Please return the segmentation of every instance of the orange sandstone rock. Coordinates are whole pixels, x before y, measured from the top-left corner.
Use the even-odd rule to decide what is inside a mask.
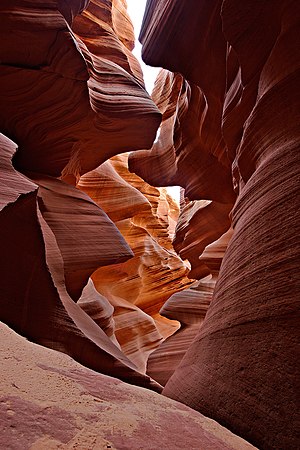
[[[100,372],[113,374],[127,380],[145,385],[149,384],[159,390],[159,386],[153,384],[149,378],[138,372],[136,367],[100,328],[69,295],[68,291],[73,289],[72,277],[67,277],[69,271],[76,270],[76,249],[88,243],[89,227],[85,224],[100,221],[100,227],[104,229],[110,227],[116,238],[114,244],[110,246],[112,253],[105,254],[105,263],[115,262],[112,256],[115,251],[123,260],[131,256],[131,251],[114,225],[102,211],[92,201],[85,198],[85,194],[59,180],[46,178],[36,179],[34,184],[13,169],[9,164],[11,156],[15,151],[14,143],[2,139],[7,158],[2,165],[11,176],[7,177],[8,196],[14,200],[2,209],[0,216],[2,257],[5,264],[2,268],[1,297],[1,318],[19,333],[36,342],[69,354],[83,364]],[[93,271],[94,255],[88,252],[80,255],[83,272],[79,271],[78,278],[87,276],[87,270]],[[72,214],[77,206],[82,209],[80,220],[68,219],[68,212]],[[58,216],[57,205],[64,199],[60,214],[65,216],[65,222],[57,220]],[[101,237],[96,247],[101,258]],[[84,299],[88,294],[85,290],[83,294]],[[44,203],[40,203],[39,198],[44,199]],[[47,207],[53,211],[49,215]],[[75,236],[78,242],[75,246]],[[89,216],[92,212],[93,220]]]
[[[155,350],[164,338],[173,333],[178,327],[178,323],[162,317],[158,312],[168,298],[175,292],[189,286],[192,282],[186,277],[188,269],[176,254],[172,246],[172,239],[174,231],[174,220],[178,214],[178,207],[171,201],[165,191],[150,186],[137,176],[128,171],[127,163],[128,155],[120,155],[108,161],[95,170],[82,176],[78,184],[79,188],[89,194],[107,213],[113,220],[134,253],[134,257],[125,263],[117,264],[112,267],[101,267],[92,276],[93,280],[98,291],[109,300],[114,307],[115,333],[123,351],[142,371],[146,371],[146,365],[149,354]]]
[[[77,0],[68,6],[61,2],[54,1],[49,4],[44,2],[29,3],[23,0],[12,3],[6,1],[1,3],[0,10],[1,49],[0,102],[6,108],[1,108],[0,117],[1,131],[19,145],[15,158],[15,164],[21,172],[37,172],[57,177],[63,174],[66,180],[73,182],[79,175],[95,168],[106,159],[119,152],[151,147],[160,121],[160,114],[144,89],[137,63],[133,57],[118,36],[120,25],[113,12],[117,5],[99,0],[89,2],[88,9],[75,17],[88,3]],[[133,36],[132,25],[124,19],[130,32]],[[7,38],[13,34],[13,39]]]

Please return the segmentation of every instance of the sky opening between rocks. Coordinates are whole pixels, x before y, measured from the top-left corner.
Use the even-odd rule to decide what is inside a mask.
[[[153,89],[154,83],[160,69],[160,68],[148,66],[144,63],[141,56],[141,52],[142,46],[138,40],[139,35],[147,0],[127,0],[127,9],[133,23],[134,27],[135,35],[136,39],[135,46],[133,53],[139,61],[141,65],[143,71],[145,84],[147,90],[150,95]],[[176,186],[172,186],[167,188],[169,194],[173,197],[175,201],[179,204],[180,198],[180,187]]]

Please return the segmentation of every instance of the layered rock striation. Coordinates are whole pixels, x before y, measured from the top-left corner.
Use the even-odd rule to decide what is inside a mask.
[[[254,1],[220,0],[148,0],[140,38],[143,44],[143,57],[148,64],[161,67],[151,99],[145,90],[141,68],[131,52],[135,43],[125,0],[55,1],[2,0],[0,7],[0,217],[1,275],[0,286],[1,320],[22,336],[44,346],[67,354],[85,367],[60,354],[29,344],[3,326],[5,362],[4,434],[10,425],[30,448],[75,448],[101,446],[138,448],[146,433],[152,449],[164,444],[198,448],[248,448],[252,447],[202,416],[171,400],[128,386],[105,375],[155,390],[187,405],[217,421],[261,449],[297,449],[296,425],[298,412],[295,391],[299,311],[299,151],[299,34],[300,8],[295,0]],[[32,373],[48,382],[49,390],[63,392],[65,401],[55,398],[56,406],[33,384]],[[180,212],[163,187],[182,186]],[[120,398],[125,403],[131,431],[117,413]],[[109,398],[98,395],[104,386]],[[19,417],[20,410],[26,421],[25,429]],[[144,421],[137,420],[146,410],[148,415]],[[16,371],[17,357],[23,373]],[[39,419],[51,425],[39,426]],[[17,350],[11,357],[13,344]]]
[[[92,276],[96,288],[114,307],[115,333],[124,352],[142,371],[146,371],[146,365],[149,354],[167,337],[178,329],[178,322],[171,321],[161,316],[159,312],[167,299],[173,294],[191,285],[193,281],[187,278],[188,270],[172,248],[172,240],[175,229],[174,225],[179,213],[178,207],[165,191],[151,186],[134,174],[128,171],[128,154],[116,156],[103,164],[97,169],[82,176],[77,186],[89,195],[108,215],[114,222],[134,253],[134,257],[123,263],[98,268]]]
[[[144,88],[141,70],[131,51],[134,39],[132,25],[125,8],[125,3],[120,1],[30,2],[18,0],[13,2],[2,2],[0,8],[1,58],[0,87],[1,175],[1,319],[19,333],[36,342],[67,353],[85,365],[97,371],[116,376],[131,382],[160,389],[122,350],[116,336],[112,305],[96,288],[90,277],[99,267],[123,263],[133,257],[133,252],[107,214],[86,194],[75,186],[81,175],[95,169],[111,156],[123,151],[151,147],[160,121],[160,113]]]
[[[160,112],[145,90],[141,68],[131,52],[134,45],[133,28],[123,1],[57,2],[28,2],[20,0],[13,3],[2,2],[0,9],[2,43],[1,47],[0,100],[3,107],[0,114],[1,138],[1,246],[2,250],[1,319],[19,333],[36,342],[66,353],[93,370],[157,390],[162,388],[145,374],[148,356],[164,339],[178,329],[179,323],[160,316],[159,311],[168,297],[193,283],[186,277],[188,270],[171,246],[178,214],[178,207],[164,190],[155,188],[128,171],[127,154],[108,159],[117,153],[151,147],[161,119]],[[14,31],[14,39],[8,42],[6,33]]]
[[[120,2],[99,0],[85,2],[77,0],[71,3],[62,1],[40,2],[28,2],[24,0],[17,0],[12,3],[8,1],[1,2],[1,104],[6,106],[0,112],[1,132],[18,144],[18,151],[14,158],[14,165],[23,172],[36,172],[57,177],[63,175],[69,181],[98,166],[107,159],[117,153],[151,146],[160,122],[159,112],[143,88],[141,71],[137,62],[130,52],[134,40],[132,25],[127,14],[118,12]],[[121,28],[129,38],[127,42],[120,33]]]
[[[232,235],[232,229],[230,229],[217,240],[208,246],[198,259],[199,265],[203,270],[200,281],[193,283],[190,288],[175,293],[168,299],[160,310],[160,314],[165,317],[180,322],[180,328],[171,336],[166,339],[149,357],[147,367],[147,373],[162,385],[165,385],[179,364],[198,333],[199,329],[202,325],[211,302],[217,279],[218,279],[220,266],[225,252]],[[198,253],[194,252],[194,256]]]
[[[268,449],[280,448],[289,449],[298,447],[295,426],[298,414],[295,395],[296,367],[295,355],[297,351],[300,289],[298,272],[299,242],[299,145],[299,28],[300,9],[297,1],[241,2],[234,0],[164,2],[157,0],[149,0],[140,37],[143,44],[143,56],[147,64],[163,67],[174,73],[161,73],[153,98],[164,115],[160,137],[148,155],[146,151],[138,152],[130,156],[130,169],[157,186],[164,185],[165,179],[152,169],[160,162],[167,172],[167,183],[182,185],[189,199],[207,200],[220,203],[229,213],[236,194],[237,199],[230,214],[233,233],[224,258],[210,307],[195,339],[164,389],[164,394],[181,401],[219,421],[261,448]],[[183,226],[188,230],[183,239],[175,236],[175,244],[181,242],[180,254],[192,253],[191,247],[205,238],[194,232],[199,222],[188,218]],[[199,253],[195,253],[192,260],[194,268]]]

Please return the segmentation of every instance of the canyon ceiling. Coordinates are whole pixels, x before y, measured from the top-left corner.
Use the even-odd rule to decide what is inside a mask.
[[[68,370],[95,396],[94,382],[105,393],[111,409],[119,410],[116,390],[127,406],[136,400],[141,405],[135,416],[154,408],[141,425],[164,428],[153,417],[166,409],[165,424],[174,421],[161,448],[181,448],[210,449],[227,448],[296,449],[300,445],[296,434],[299,406],[296,393],[297,355],[299,351],[300,246],[299,242],[300,6],[296,0],[148,0],[140,35],[145,63],[161,68],[151,96],[146,91],[140,66],[132,53],[135,39],[125,0],[2,0],[0,6],[0,226],[1,270],[0,293],[3,342],[12,341],[19,349],[19,369],[37,372],[30,386],[43,378],[38,360],[49,360],[49,372],[57,372],[61,363],[73,399],[78,388]],[[58,444],[43,441],[44,434],[28,434],[20,449],[69,448],[158,448],[152,430],[148,437],[153,446],[142,446],[143,431],[133,439],[127,436],[109,441],[88,444],[84,439],[68,448],[66,435],[53,434]],[[15,408],[25,408],[25,402],[36,402],[26,415],[41,408],[41,397],[36,398],[32,387],[29,397],[18,395]],[[188,441],[173,439],[184,420],[191,424]],[[167,186],[181,186],[180,206],[168,195]],[[201,413],[227,428],[222,435],[217,423],[209,431]],[[5,343],[6,359],[13,358],[14,349]],[[10,364],[6,370],[15,373],[18,368]],[[6,394],[15,382],[4,384]],[[105,427],[97,432],[108,438]],[[38,438],[42,439],[36,447],[29,446]],[[41,352],[34,360],[28,355]],[[56,354],[49,348],[69,355]],[[88,418],[81,418],[85,428]]]

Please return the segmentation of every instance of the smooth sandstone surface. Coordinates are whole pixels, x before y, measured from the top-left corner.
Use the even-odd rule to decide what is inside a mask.
[[[1,161],[1,282],[0,287],[1,319],[16,331],[34,341],[69,354],[90,368],[128,380],[132,377],[160,391],[160,386],[150,380],[122,351],[116,337],[112,304],[95,289],[90,277],[95,270],[102,266],[121,263],[133,257],[133,252],[107,214],[87,195],[75,186],[81,174],[96,168],[109,157],[121,151],[148,148],[152,145],[160,119],[160,113],[144,88],[141,71],[131,52],[133,45],[133,28],[123,2],[100,1],[66,3],[61,1],[33,2],[19,0],[13,3],[5,1],[0,4],[1,63],[0,80],[0,99]],[[95,305],[101,309],[96,314]]]
[[[16,142],[1,134],[1,242],[3,266],[1,288],[1,318],[19,333],[38,343],[67,353],[83,364],[95,370],[161,390],[145,373],[148,356],[164,339],[178,329],[179,323],[159,316],[159,310],[169,296],[192,283],[186,276],[188,270],[171,246],[179,209],[164,190],[154,188],[128,171],[126,155],[101,163],[117,152],[151,147],[161,118],[159,111],[145,90],[140,66],[131,52],[134,44],[133,28],[123,1],[59,2],[28,2],[20,0],[13,4],[2,1],[0,8],[1,34],[3,38],[1,48],[0,98],[2,107],[0,115],[1,130]],[[7,32],[14,32],[14,39],[7,41]],[[23,52],[20,52],[20,36],[23,36]]]
[[[140,38],[146,63],[161,67],[151,98],[145,90],[141,68],[133,55],[134,35],[125,0],[13,0],[0,1],[0,178],[0,246],[1,250],[0,319],[15,331],[2,326],[4,375],[1,379],[6,396],[3,401],[5,449],[11,447],[13,432],[18,435],[15,449],[124,448],[253,448],[198,412],[210,417],[259,448],[289,450],[298,448],[299,405],[296,391],[299,343],[300,177],[299,169],[300,77],[299,42],[300,9],[297,0],[148,0]],[[180,211],[162,186],[181,185]],[[115,378],[159,392],[165,397],[124,383]],[[16,332],[54,351],[34,345],[17,336]],[[192,411],[167,397],[180,401],[198,411]]]
[[[151,147],[160,121],[160,113],[143,87],[142,75],[138,63],[127,47],[132,48],[133,30],[129,17],[125,12],[116,15],[120,2],[101,0],[64,2],[53,0],[49,2],[19,0],[13,2],[5,1],[0,4],[1,69],[0,100],[2,106],[0,114],[1,132],[18,144],[18,151],[15,157],[15,166],[22,172],[36,172],[58,177],[63,174],[64,178],[74,182],[80,175],[97,167],[108,158],[119,152]],[[128,43],[117,36],[122,27],[130,39]]]
[[[159,314],[160,309],[171,295],[191,285],[193,281],[187,278],[188,269],[173,249],[172,241],[179,212],[178,207],[164,189],[152,187],[139,177],[128,171],[128,155],[124,154],[112,158],[94,171],[88,173],[81,177],[77,187],[89,195],[108,215],[114,222],[134,253],[134,257],[123,263],[116,264],[112,267],[99,267],[92,276],[96,289],[114,306],[115,333],[123,351],[137,366],[141,371],[145,372],[148,357],[159,345],[163,339],[174,333],[178,328],[178,322],[168,320]]]
[[[210,305],[218,277],[221,264],[226,250],[232,236],[232,229],[230,229],[218,239],[207,246],[198,259],[198,266],[201,267],[201,280],[193,283],[191,287],[175,293],[166,301],[160,311],[162,316],[172,320],[177,320],[180,324],[180,328],[172,335],[162,342],[158,348],[152,352],[148,359],[147,368],[147,372],[150,376],[161,384],[165,385],[179,364],[198,333],[203,322]],[[210,235],[205,232],[204,226],[199,237],[210,239]],[[214,233],[218,233],[218,225],[212,228]],[[195,246],[197,248],[199,244],[196,239]],[[188,275],[195,274],[192,269]],[[194,255],[198,254],[194,250]]]
[[[300,190],[299,129],[300,109],[299,86],[300,77],[299,40],[300,9],[298,2],[289,0],[272,2],[225,0],[207,1],[203,0],[169,1],[150,0],[148,4],[140,37],[145,61],[176,73],[162,76],[153,95],[163,115],[163,126],[168,127],[168,139],[162,131],[161,138],[153,147],[148,158],[145,151],[135,153],[130,158],[130,169],[152,183],[154,165],[160,162],[169,166],[170,180],[176,179],[190,199],[211,201],[234,206],[230,214],[233,233],[223,260],[210,307],[196,337],[164,389],[164,394],[181,401],[219,421],[262,449],[298,448],[297,425],[299,421],[299,406],[295,393],[298,368],[295,356],[299,348],[299,307],[300,289],[299,266],[299,222]],[[197,238],[201,242],[205,237],[188,228],[191,222],[186,215],[182,228],[189,231],[178,242],[182,242],[181,254],[191,252]],[[235,204],[224,174],[229,176],[237,198]],[[195,247],[192,263],[195,268],[199,254]],[[154,181],[156,185],[164,184],[164,179],[158,175]],[[199,278],[204,277],[198,260]]]
[[[255,448],[221,426],[216,422],[177,402],[145,389],[132,386],[115,379],[99,374],[82,366],[67,356],[31,343],[16,334],[5,325],[0,324],[2,361],[0,383],[0,425],[1,435],[0,448],[4,450],[72,450],[130,449],[134,450],[160,448],[164,449],[187,448],[198,450],[249,450]]]
[[[109,373],[127,380],[132,377],[144,385],[150,383],[155,390],[161,388],[139,371],[133,362],[129,360],[116,344],[86,313],[71,297],[70,288],[78,287],[78,280],[88,278],[95,268],[95,258],[101,259],[101,247],[104,252],[104,263],[109,264],[132,257],[132,252],[117,229],[103,211],[82,192],[60,180],[43,177],[35,180],[37,184],[29,183],[25,177],[20,174],[15,185],[16,172],[10,167],[11,177],[9,181],[14,188],[28,189],[25,193],[2,209],[0,217],[1,231],[1,257],[5,263],[2,268],[1,295],[1,318],[11,327],[21,334],[36,342],[69,354],[74,358],[87,366],[104,373]],[[77,273],[75,285],[66,275],[68,267],[74,271],[78,267],[76,261],[80,263],[81,270]],[[98,233],[96,242],[89,233],[93,224],[105,234]],[[83,213],[74,217],[76,204]],[[108,235],[115,234],[115,241],[109,244]],[[11,165],[11,155],[7,156],[6,166]],[[80,251],[81,245],[83,250],[89,246],[93,252]],[[8,146],[12,151],[16,150],[11,141]],[[94,289],[93,295],[95,300],[100,296]],[[60,248],[58,239],[65,235]],[[81,291],[80,296],[86,297],[86,291]],[[56,219],[63,216],[65,222]],[[7,140],[3,142],[7,149]],[[59,212],[56,205],[60,205]],[[72,217],[70,222],[68,214]]]

